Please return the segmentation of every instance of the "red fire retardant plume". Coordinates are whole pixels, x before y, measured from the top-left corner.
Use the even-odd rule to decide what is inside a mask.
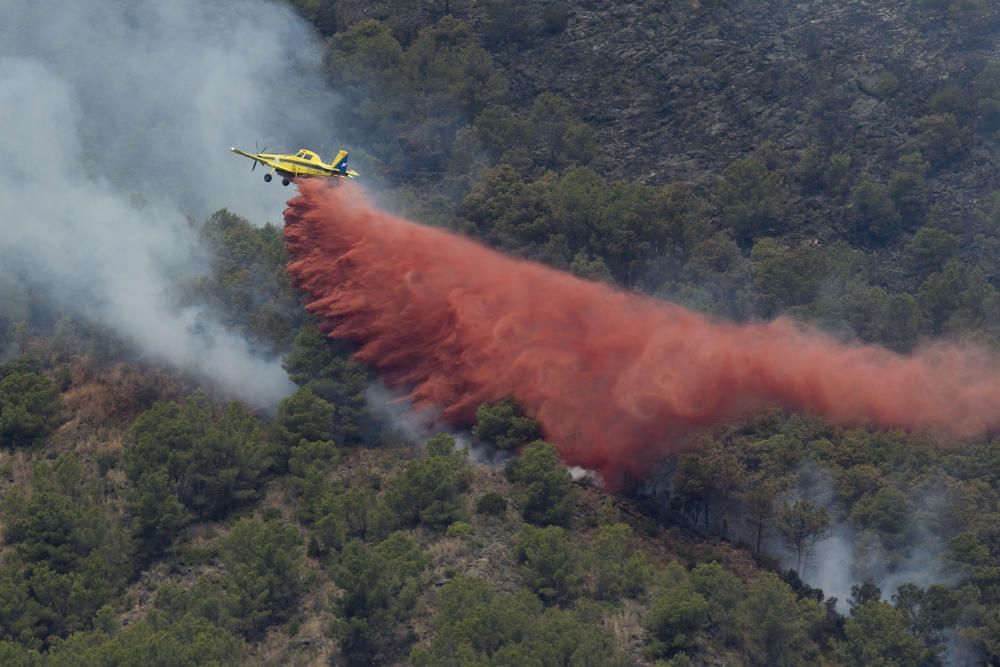
[[[358,343],[357,357],[380,371],[390,385],[407,388],[416,405],[437,407],[451,423],[470,424],[478,404],[512,396],[542,425],[546,439],[554,443],[567,463],[598,470],[613,485],[627,473],[641,478],[650,463],[690,441],[691,433],[765,405],[777,404],[823,416],[836,423],[932,430],[963,438],[979,436],[1000,426],[1000,367],[997,360],[982,350],[936,343],[907,358],[877,346],[848,345],[787,320],[743,325],[718,321],[673,304],[626,293],[533,263],[510,258],[462,237],[390,215],[367,202],[359,189],[347,183],[333,188],[318,181],[304,181],[285,212],[285,235],[293,283],[309,295],[308,310],[323,319],[326,334]]]

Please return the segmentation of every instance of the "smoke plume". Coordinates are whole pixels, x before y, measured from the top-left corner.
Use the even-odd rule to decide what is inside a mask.
[[[219,325],[205,309],[177,310],[170,301],[177,285],[204,273],[207,265],[191,222],[224,207],[257,221],[277,220],[287,193],[262,183],[260,168],[251,176],[250,163],[227,152],[230,145],[253,149],[256,140],[274,150],[293,150],[304,145],[330,153],[338,143],[331,130],[335,101],[321,82],[320,52],[307,25],[288,7],[263,0],[236,1],[158,0],[10,0],[0,3],[0,145],[4,166],[0,184],[0,260],[5,278],[22,284],[1,284],[0,321],[26,317],[25,308],[10,309],[7,294],[19,291],[55,304],[57,309],[106,325],[147,356],[197,372],[257,406],[273,405],[292,388],[277,360],[262,358],[238,335]]]
[[[389,215],[368,204],[356,187],[304,182],[284,213],[292,281],[309,294],[308,311],[324,319],[327,334],[359,343],[357,357],[379,370],[390,386],[408,388],[416,406],[439,406],[446,421],[468,423],[479,403],[513,395],[540,424],[568,463],[597,470],[614,486],[627,474],[641,477],[653,459],[684,447],[696,431],[770,403],[821,415],[834,422],[933,430],[960,437],[975,437],[1000,426],[1000,376],[997,360],[982,350],[938,343],[905,358],[878,346],[848,345],[787,320],[744,325],[714,320],[677,306],[582,280],[538,264],[509,258],[458,236]]]

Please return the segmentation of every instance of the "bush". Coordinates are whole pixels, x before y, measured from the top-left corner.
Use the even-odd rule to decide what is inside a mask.
[[[485,514],[493,516],[501,516],[507,511],[507,500],[500,494],[493,492],[489,492],[479,498],[476,505],[476,512],[480,514]]]
[[[450,538],[461,537],[466,537],[472,535],[474,531],[469,523],[462,521],[457,521],[448,526],[446,532],[446,536]]]

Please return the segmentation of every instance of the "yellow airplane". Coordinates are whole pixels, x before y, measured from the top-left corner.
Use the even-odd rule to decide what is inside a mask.
[[[348,151],[341,149],[329,164],[325,164],[317,154],[307,149],[301,149],[295,154],[249,153],[232,146],[231,151],[254,161],[251,171],[255,169],[258,163],[265,165],[282,177],[282,185],[287,186],[293,178],[301,177],[354,178],[360,174],[347,168],[348,158]],[[269,183],[272,179],[271,172],[264,174],[264,180]]]

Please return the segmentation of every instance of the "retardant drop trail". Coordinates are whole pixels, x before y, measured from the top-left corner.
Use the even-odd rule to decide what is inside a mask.
[[[479,403],[513,395],[537,421],[568,463],[598,470],[613,484],[624,471],[641,478],[651,461],[686,444],[691,433],[766,404],[777,404],[823,416],[837,423],[872,423],[879,426],[938,430],[957,437],[977,437],[1000,426],[1000,367],[996,358],[981,350],[936,343],[907,358],[875,346],[850,346],[786,320],[742,325],[716,321],[673,304],[624,293],[530,262],[510,258],[464,238],[387,214],[367,202],[359,189],[349,183],[332,188],[318,181],[305,181],[285,212],[285,235],[293,283],[309,294],[308,310],[323,319],[327,334],[359,343],[357,357],[379,370],[390,385],[409,388],[415,404],[437,406],[449,422],[469,424]]]

